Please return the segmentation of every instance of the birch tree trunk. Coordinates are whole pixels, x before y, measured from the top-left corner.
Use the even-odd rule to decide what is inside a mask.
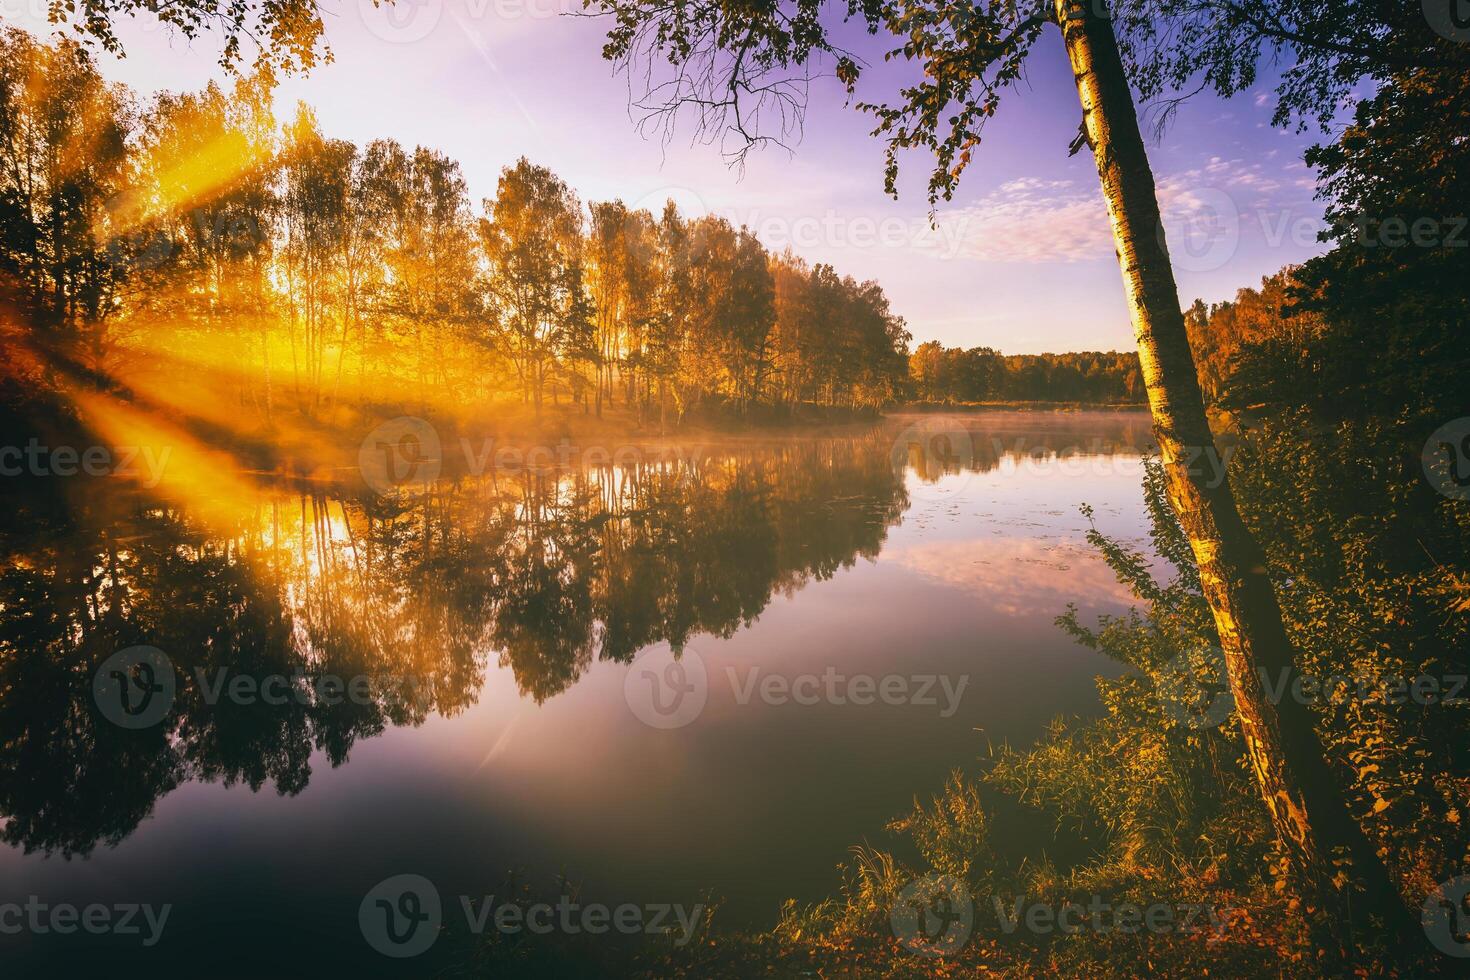
[[[1229,483],[1197,460],[1219,460],[1208,424],[1159,215],[1154,182],[1113,30],[1101,0],[1054,0],[1081,104],[1085,137],[1092,148],[1110,220],[1135,333],[1154,429],[1167,475],[1170,502],[1190,540],[1204,594],[1214,618],[1250,763],[1307,907],[1336,939],[1343,940],[1350,913],[1371,912],[1403,943],[1423,943],[1382,861],[1350,814],[1326,760],[1309,707],[1288,697],[1277,707],[1268,700],[1260,677],[1294,669],[1293,655],[1261,550],[1241,520]],[[1349,903],[1348,890],[1334,886],[1334,857],[1350,856],[1353,874],[1365,885],[1363,901]]]

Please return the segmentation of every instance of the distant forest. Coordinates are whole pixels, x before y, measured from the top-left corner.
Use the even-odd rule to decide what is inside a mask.
[[[921,344],[910,357],[910,375],[915,399],[939,404],[1002,401],[1049,401],[1107,403],[1141,403],[1145,397],[1137,352],[1087,352],[1029,355],[1006,355],[986,347],[966,349],[944,347],[933,341]]]

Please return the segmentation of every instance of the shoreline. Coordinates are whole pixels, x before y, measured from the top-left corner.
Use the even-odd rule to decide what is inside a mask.
[[[902,403],[883,411],[812,406],[754,410],[744,416],[714,412],[693,413],[681,424],[664,426],[623,406],[606,407],[601,417],[570,404],[544,405],[539,414],[529,405],[512,403],[464,413],[448,413],[384,404],[322,406],[313,414],[282,411],[272,420],[230,420],[225,413],[188,411],[124,391],[101,397],[86,407],[41,399],[3,411],[16,432],[43,446],[105,447],[133,458],[175,459],[198,471],[233,472],[271,481],[318,486],[357,483],[343,476],[397,459],[442,465],[446,476],[457,476],[496,457],[561,461],[567,458],[667,458],[716,443],[728,444],[849,437],[906,417],[1013,413],[1057,418],[1089,411],[1132,417],[1144,413],[1143,406],[1115,404],[996,402],[944,405]]]
[[[890,414],[918,414],[952,412],[1016,411],[1054,412],[1106,411],[1148,411],[1147,402],[1126,403],[1112,402],[1055,401],[1017,400],[1013,401],[994,401],[949,403],[917,402],[903,403],[887,410]]]

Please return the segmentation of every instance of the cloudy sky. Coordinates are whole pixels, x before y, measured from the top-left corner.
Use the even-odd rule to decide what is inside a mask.
[[[1033,54],[1025,86],[1009,95],[955,195],[930,221],[925,191],[929,162],[918,155],[905,161],[896,202],[882,193],[882,145],[868,136],[872,121],[851,108],[835,79],[813,82],[803,131],[791,152],[772,148],[750,156],[742,173],[727,166],[718,147],[691,142],[692,129],[681,125],[668,141],[639,133],[626,82],[600,56],[604,22],[560,15],[574,0],[400,0],[396,7],[374,7],[371,0],[322,0],[333,63],[284,82],[277,103],[282,118],[297,99],[313,105],[327,134],[363,143],[384,136],[437,148],[460,161],[474,201],[493,194],[500,169],[523,155],[558,172],[586,201],[615,198],[653,208],[672,196],[686,212],[715,212],[750,227],[775,251],[790,245],[808,260],[830,262],[840,273],[880,281],[916,339],[1018,352],[1124,348],[1133,345],[1095,171],[1089,154],[1066,155],[1081,117],[1058,32],[1049,30]],[[1269,85],[1225,101],[1204,94],[1187,103],[1151,150],[1183,298],[1225,299],[1283,265],[1317,254],[1321,208],[1301,152],[1320,136],[1273,130]],[[212,42],[191,45],[140,20],[121,30],[128,57],[99,57],[104,74],[141,92],[197,88],[220,75]],[[879,101],[891,98],[912,68],[880,61],[887,41],[861,38],[859,51],[870,64],[858,98]],[[44,0],[6,0],[5,20],[45,33]]]

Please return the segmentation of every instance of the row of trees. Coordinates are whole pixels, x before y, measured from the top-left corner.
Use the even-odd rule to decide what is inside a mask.
[[[1296,284],[1294,268],[1288,267],[1262,279],[1259,289],[1247,287],[1239,289],[1234,299],[1211,304],[1198,299],[1185,311],[1185,323],[1198,369],[1201,387],[1206,398],[1217,403],[1226,397],[1232,375],[1241,358],[1251,349],[1268,340],[1289,338],[1298,348],[1322,327],[1319,320],[1305,314],[1298,318],[1285,318],[1282,313],[1289,305],[1291,291]]]
[[[919,345],[908,360],[914,396],[923,401],[951,403],[997,401],[1071,401],[1105,403],[1139,403],[1144,393],[1137,355],[1133,352],[1084,352],[1030,355],[1004,355],[988,347],[947,348],[933,341]]]
[[[18,321],[46,353],[93,373],[116,378],[131,352],[168,353],[185,365],[224,373],[266,418],[288,406],[310,415],[351,399],[385,401],[384,391],[455,407],[509,390],[536,406],[566,397],[598,413],[615,401],[670,421],[707,402],[747,411],[756,404],[878,406],[902,394],[909,335],[880,288],[786,254],[772,256],[751,233],[718,217],[686,218],[669,202],[658,215],[613,201],[584,206],[563,180],[524,159],[503,171],[494,196],[473,209],[458,163],[438,151],[379,139],[363,147],[325,136],[304,104],[284,127],[276,124],[268,81],[255,77],[189,94],[162,94],[147,105],[101,78],[85,51],[69,41],[46,46],[13,29],[0,37],[0,136],[7,148],[0,190],[0,276]]]

